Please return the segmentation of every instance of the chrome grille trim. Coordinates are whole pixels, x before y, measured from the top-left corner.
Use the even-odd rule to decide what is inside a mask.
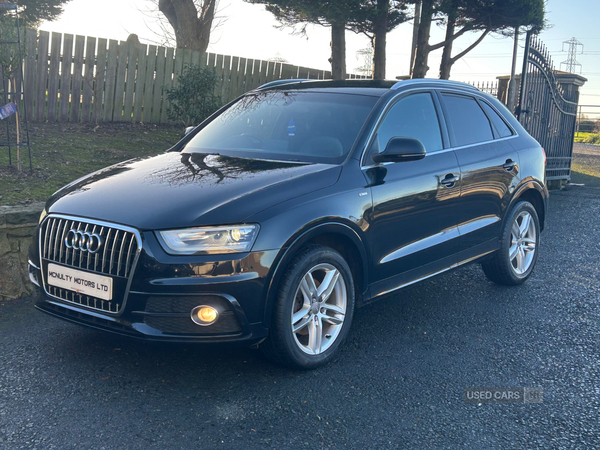
[[[45,229],[44,237],[44,241],[43,252],[44,253],[40,252],[42,256],[42,257],[46,258],[47,256],[46,252],[47,246],[47,242],[49,231],[47,226]],[[41,233],[40,236],[41,238]],[[41,243],[40,246],[41,248]]]
[[[111,246],[112,250],[111,249],[110,263],[108,271],[110,273],[112,272],[114,259],[115,249],[116,249],[114,243],[118,240],[119,236],[119,230],[117,230],[113,241],[113,245]]]
[[[136,229],[121,225],[80,217],[69,216],[57,214],[49,214],[40,225],[39,241],[40,255],[49,263],[56,263],[77,269],[81,268],[97,274],[127,280],[123,296],[108,301],[52,286],[46,284],[47,273],[42,273],[42,282],[45,293],[50,297],[75,305],[112,314],[120,314],[125,307],[132,280],[142,247],[142,240],[140,232]],[[64,241],[67,231],[72,228],[83,231],[96,232],[104,238],[103,250],[94,254],[84,251],[66,247]],[[119,262],[115,264],[115,254]],[[127,250],[126,255],[122,254]]]
[[[114,225],[100,225],[96,223],[88,223],[85,219],[79,220],[69,220],[52,215],[41,224],[45,235],[43,247],[41,253],[46,260],[106,275],[127,278],[130,271],[131,261],[130,257],[136,240],[139,240],[138,233],[134,230]],[[67,248],[64,241],[69,229],[74,229],[86,233],[98,233],[103,239],[103,245],[102,264],[100,264],[100,253],[91,253],[84,249]]]
[[[66,229],[67,231],[68,225],[67,227],[69,221],[65,219],[65,221],[62,234],[61,235],[61,243],[64,243],[65,238],[66,234]],[[63,245],[60,246],[59,259],[63,260],[62,259],[63,253]]]
[[[131,257],[134,243],[133,238],[130,243],[127,255],[126,262],[126,267],[125,276],[127,277],[131,266],[130,266],[129,262],[131,259]]]
[[[102,263],[101,272],[104,273],[104,269],[106,261],[108,246],[109,245],[105,245],[105,247],[103,253]],[[111,234],[113,230],[112,228],[110,229],[109,230],[107,236],[107,242],[110,241]]]
[[[53,237],[54,243],[52,256],[52,260],[56,258],[58,239],[58,235],[60,234],[61,226],[62,228],[64,219],[59,219],[58,224],[56,231],[56,234],[54,234],[54,226],[56,223],[56,221],[54,221],[53,226],[53,230],[51,234],[54,238]]]

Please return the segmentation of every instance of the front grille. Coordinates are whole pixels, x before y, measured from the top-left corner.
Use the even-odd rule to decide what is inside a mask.
[[[79,305],[89,308],[114,313],[119,312],[125,300],[127,280],[132,274],[134,268],[135,258],[138,248],[138,240],[134,232],[101,223],[96,223],[64,217],[49,217],[42,225],[40,229],[40,254],[42,258],[42,274],[44,281],[47,281],[47,271],[48,263],[55,263],[76,269],[113,277],[113,295],[111,301],[104,300],[46,284],[48,294],[70,303]],[[95,253],[91,253],[83,249],[68,248],[65,242],[68,233],[71,229],[85,233],[96,234],[101,238],[102,244],[100,250]]]
[[[120,304],[116,302],[103,300],[92,296],[90,296],[65,289],[62,289],[55,286],[48,285],[48,292],[52,295],[68,302],[73,303],[91,308],[114,313],[118,312],[120,308]]]
[[[101,274],[118,276],[127,278],[130,273],[137,247],[137,240],[135,234],[129,231],[65,218],[55,218],[51,217],[42,225],[41,234],[41,246],[40,253],[44,259],[76,268],[88,270]],[[100,250],[94,254],[84,250],[75,250],[67,247],[64,241],[70,229],[99,235],[103,240],[103,244]]]

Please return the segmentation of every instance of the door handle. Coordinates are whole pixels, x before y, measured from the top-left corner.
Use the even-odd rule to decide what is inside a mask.
[[[515,168],[516,164],[517,163],[510,159],[507,159],[505,163],[502,167],[506,170],[510,172],[511,171]]]
[[[441,184],[448,188],[451,188],[455,186],[456,182],[460,180],[460,177],[455,175],[456,174],[449,173],[451,174],[447,174],[440,182]]]

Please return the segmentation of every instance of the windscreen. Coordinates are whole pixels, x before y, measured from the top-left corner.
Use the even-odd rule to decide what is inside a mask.
[[[194,136],[186,146],[183,152],[202,153],[216,153],[224,155],[276,160],[310,162],[339,163],[343,161],[350,150],[369,113],[377,101],[377,97],[353,94],[298,91],[268,91],[248,94],[213,120]]]

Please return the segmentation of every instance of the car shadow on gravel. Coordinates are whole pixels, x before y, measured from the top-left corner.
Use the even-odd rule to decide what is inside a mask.
[[[471,266],[405,289],[401,292],[357,310],[350,333],[335,362],[321,369],[310,372],[289,370],[272,364],[257,350],[221,347],[209,347],[140,341],[61,322],[51,338],[40,343],[40,355],[47,355],[46,365],[60,359],[62,367],[56,374],[68,378],[75,374],[86,373],[102,381],[122,379],[139,386],[176,382],[187,386],[193,390],[209,385],[214,390],[231,389],[231,375],[243,376],[247,387],[263,382],[291,378],[311,379],[332,373],[351,372],[370,364],[371,371],[388,370],[392,373],[439,372],[438,358],[460,357],[470,354],[474,342],[481,341],[482,336],[502,332],[481,319],[481,315],[503,317],[511,314],[512,303],[520,294],[519,288],[504,288],[488,282],[478,266]],[[465,364],[454,367],[467,370],[474,362],[465,357]],[[459,378],[462,374],[445,374],[451,378]],[[50,330],[55,319],[48,318]],[[432,355],[423,360],[419,355]]]

